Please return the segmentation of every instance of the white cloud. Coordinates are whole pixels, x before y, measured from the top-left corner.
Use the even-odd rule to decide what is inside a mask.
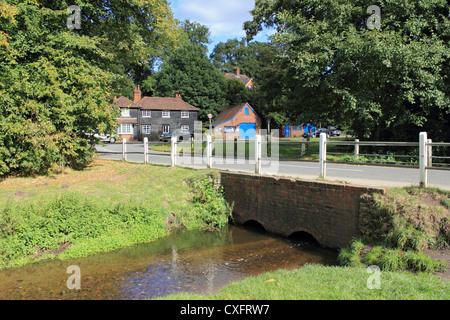
[[[176,17],[180,20],[188,19],[199,23],[208,26],[211,32],[211,37],[225,37],[229,38],[242,37],[246,34],[243,29],[243,23],[252,19],[252,15],[248,12],[254,8],[255,0],[175,0],[171,5]]]

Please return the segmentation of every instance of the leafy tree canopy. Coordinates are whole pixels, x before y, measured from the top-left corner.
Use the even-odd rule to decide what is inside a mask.
[[[368,28],[367,21],[372,14],[366,10],[375,3],[367,0],[356,1],[342,0],[258,0],[252,13],[254,20],[244,23],[249,40],[265,26],[276,27],[277,32],[273,37],[273,43],[279,50],[279,57],[285,67],[285,86],[279,96],[285,97],[285,106],[295,118],[311,119],[331,124],[345,124],[353,126],[359,136],[374,139],[417,139],[418,132],[425,130],[436,140],[450,140],[448,128],[450,108],[449,81],[450,37],[449,4],[442,0],[420,1],[406,0],[402,1],[386,0],[377,2],[381,12],[381,23],[379,29]]]
[[[159,72],[155,73],[155,84],[156,82],[155,96],[173,97],[177,91],[182,95],[183,100],[200,109],[199,115],[199,119],[206,120],[208,112],[215,115],[222,110],[226,103],[224,91],[225,89],[225,78],[221,72],[213,67],[205,52],[203,47],[188,43],[183,46],[173,51],[164,61]]]
[[[165,46],[177,31],[172,29],[172,22],[167,2],[161,0],[129,1],[127,7],[120,1],[75,1],[81,9],[81,28],[69,30],[66,23],[70,14],[67,10],[69,3],[65,1],[36,1],[32,0],[18,1],[0,1],[0,175],[13,173],[28,174],[42,173],[68,166],[76,168],[86,165],[93,157],[92,137],[87,134],[96,131],[110,133],[116,125],[117,109],[111,106],[112,95],[126,87],[132,87],[131,80],[140,74],[140,67],[148,63],[154,55],[162,54]]]

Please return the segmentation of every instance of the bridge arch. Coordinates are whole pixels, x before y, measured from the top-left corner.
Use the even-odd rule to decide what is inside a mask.
[[[263,225],[263,224],[258,221],[253,219],[249,219],[242,224],[245,228],[255,232],[262,233],[263,233],[267,232],[266,228]]]
[[[314,244],[312,245],[320,246],[320,243],[318,239],[314,235],[309,232],[301,230],[302,231],[296,231],[291,233],[288,237],[289,240],[296,242],[305,242],[309,244]]]

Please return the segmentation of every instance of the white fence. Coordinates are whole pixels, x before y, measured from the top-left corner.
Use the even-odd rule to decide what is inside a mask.
[[[255,173],[260,174],[261,172],[262,148],[262,144],[261,135],[256,135],[254,141],[254,149],[255,169]],[[206,157],[206,164],[207,168],[213,168],[213,151],[214,147],[213,144],[213,140],[211,136],[207,134],[206,139],[206,147],[203,156]],[[178,153],[177,149],[178,145],[177,137],[171,137],[171,167],[176,166],[177,162],[177,157]],[[226,140],[221,140],[222,143],[226,143]],[[219,143],[221,149],[223,145]],[[245,147],[241,150],[241,151],[245,151]],[[201,140],[199,143],[203,143]],[[232,142],[234,143],[234,139]],[[234,153],[232,156],[234,157]]]
[[[319,143],[319,160],[318,177],[326,178],[327,168],[327,163],[336,163],[336,161],[327,161],[327,145],[354,145],[354,154],[356,159],[360,155],[359,150],[360,146],[391,146],[398,147],[400,146],[419,147],[419,175],[418,179],[421,186],[426,187],[428,182],[427,175],[429,170],[450,170],[450,167],[434,167],[432,164],[432,147],[449,147],[450,143],[446,143],[442,142],[434,143],[427,137],[427,132],[420,132],[418,142],[390,142],[360,141],[357,139],[353,141],[333,141],[333,139],[327,140],[325,133],[321,133],[319,141],[283,142],[284,143],[300,143],[300,148],[299,152],[304,153],[305,148],[305,144]],[[279,160],[279,141],[278,136],[270,138],[266,135],[262,136],[266,138],[264,142],[261,135],[256,135],[255,139],[250,140],[238,140],[238,143],[244,143],[240,150],[245,152],[245,143],[248,143],[251,150],[249,153],[254,160],[255,166],[253,171],[257,174],[261,174],[261,165],[264,159],[268,159],[268,146],[271,145],[271,155],[270,160],[278,164]],[[201,162],[206,161],[206,168],[213,168],[213,158],[218,162],[218,157],[213,157],[213,150],[216,149],[216,153],[223,147],[222,143],[230,143],[234,150],[235,140],[228,141],[226,140],[213,141],[211,136],[207,135],[191,143],[199,145],[193,149],[198,151],[197,156],[201,157]],[[175,167],[180,156],[178,148],[179,143],[176,137],[172,137],[171,144],[170,162],[172,167]],[[122,142],[122,160],[127,161],[127,143],[125,138]],[[144,137],[144,163],[148,163],[148,140]],[[205,142],[206,144],[205,148],[202,147]],[[231,154],[233,160],[235,155]],[[263,149],[266,151],[263,156]],[[357,163],[362,165],[365,163]],[[264,149],[263,143],[266,147]]]
[[[427,139],[427,133],[422,131],[419,135],[419,143],[409,142],[362,142],[358,140],[353,141],[326,141],[326,133],[321,133],[319,144],[319,177],[324,178],[326,177],[326,150],[327,144],[344,145],[355,145],[355,158],[359,155],[359,145],[382,146],[419,146],[419,180],[420,186],[427,187],[427,176],[428,170],[450,170],[450,168],[442,167],[437,168],[432,166],[432,146],[450,146],[450,143],[433,143],[431,139]]]

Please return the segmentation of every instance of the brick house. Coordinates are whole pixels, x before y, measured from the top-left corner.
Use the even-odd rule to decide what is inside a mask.
[[[238,105],[226,107],[223,111],[216,116],[212,124],[214,135],[227,139],[241,138],[242,139],[255,138],[255,135],[259,133],[261,126],[261,119],[251,106],[247,103],[243,103]]]
[[[120,138],[125,138],[129,141],[137,140],[142,141],[145,136],[150,140],[158,140],[160,134],[172,132],[173,130],[180,129],[194,130],[194,123],[198,117],[199,109],[182,100],[181,95],[177,94],[175,98],[167,97],[145,97],[141,98],[141,92],[139,86],[134,89],[134,101],[122,96],[112,102],[119,107],[121,111],[121,115],[117,120],[119,124],[117,131]]]
[[[246,88],[250,89],[254,86],[252,78],[249,77],[240,73],[240,69],[239,67],[235,67],[232,73],[225,73],[225,77],[229,79],[237,79],[244,83],[243,84]]]

